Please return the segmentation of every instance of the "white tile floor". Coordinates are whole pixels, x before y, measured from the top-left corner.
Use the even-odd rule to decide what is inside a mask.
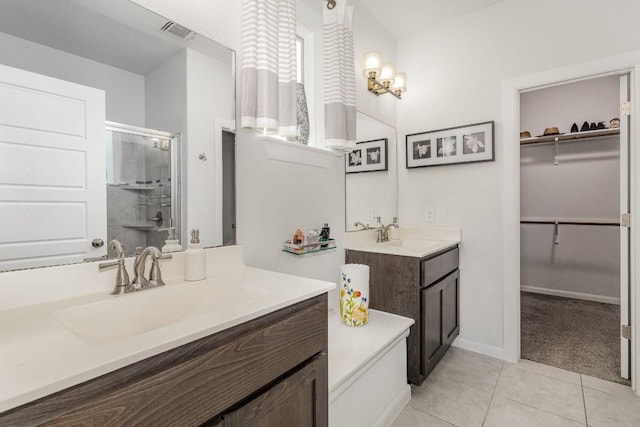
[[[421,387],[412,387],[412,399],[395,421],[392,427],[445,426],[506,426],[529,427],[581,426],[608,427],[640,426],[640,397],[636,396],[629,387],[552,367],[527,361],[514,364],[452,347]]]

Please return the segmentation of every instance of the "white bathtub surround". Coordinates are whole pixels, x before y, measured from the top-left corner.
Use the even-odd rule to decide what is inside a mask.
[[[421,258],[456,245],[461,243],[461,229],[456,227],[420,226],[401,226],[398,230],[398,239],[391,240],[387,242],[377,243],[377,232],[375,229],[344,233],[343,244],[345,249],[367,252],[383,253],[393,255],[416,257]]]
[[[0,408],[1,412],[115,370],[176,347],[218,332],[336,288],[334,283],[303,278],[245,266],[241,245],[205,249],[207,261],[207,279],[189,284],[182,279],[184,253],[174,253],[172,260],[160,261],[166,286],[131,294],[115,296],[109,294],[114,284],[115,270],[99,273],[97,263],[0,273],[0,340],[2,347],[0,354]],[[95,313],[102,309],[110,314],[104,323],[99,316],[88,316],[94,323],[87,328],[79,321],[84,313]],[[134,329],[135,309],[139,309],[151,323],[139,330]],[[95,333],[103,324],[124,331],[121,335]],[[163,318],[161,309],[175,316],[173,323]],[[132,272],[132,259],[127,259],[128,272]],[[158,304],[167,304],[159,310]],[[132,318],[124,321],[126,315]]]
[[[369,324],[359,328],[348,327],[342,323],[336,310],[330,310],[328,318],[329,350],[328,358],[329,372],[328,376],[329,392],[329,425],[333,427],[351,426],[389,426],[411,397],[411,389],[407,382],[406,351],[406,338],[414,321],[408,318],[374,310],[370,310]]]

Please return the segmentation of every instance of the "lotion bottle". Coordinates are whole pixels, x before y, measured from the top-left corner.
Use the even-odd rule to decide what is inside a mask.
[[[206,278],[206,258],[205,253],[199,238],[199,230],[193,229],[191,232],[191,241],[185,253],[184,276],[185,281],[198,281]]]

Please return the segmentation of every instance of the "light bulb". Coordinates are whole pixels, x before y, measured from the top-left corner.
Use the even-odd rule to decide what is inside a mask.
[[[371,77],[375,79],[380,73],[381,69],[382,58],[380,53],[375,51],[371,51],[366,53],[364,59],[364,76],[368,78]]]
[[[393,83],[394,79],[395,69],[393,65],[394,64],[387,63],[383,65],[380,74],[380,79],[379,77],[380,82],[384,84],[388,87],[389,85]]]
[[[398,92],[402,93],[406,91],[406,74],[401,72],[399,72],[395,74],[395,78],[393,84],[392,83],[391,88],[394,92]]]

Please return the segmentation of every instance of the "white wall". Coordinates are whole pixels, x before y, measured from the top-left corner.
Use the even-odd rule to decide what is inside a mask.
[[[0,33],[0,63],[25,70],[100,89],[106,90],[106,120],[138,126],[144,126],[145,114],[145,93],[143,76],[74,55],[42,45],[2,33]]]
[[[173,133],[186,132],[187,99],[186,86],[186,50],[183,50],[156,67],[145,76],[146,127]]]
[[[269,159],[263,142],[259,141],[255,134],[243,130],[238,134],[240,142],[236,144],[236,160],[239,168],[236,183],[238,192],[237,197],[238,243],[245,245],[245,259],[248,265],[323,280],[337,282],[339,274],[338,266],[344,262],[344,252],[342,248],[342,236],[344,229],[344,162],[342,156],[333,156],[329,168],[316,167]],[[307,234],[310,229],[320,229],[325,222],[331,227],[331,237],[336,239],[338,250],[311,256],[297,256],[282,252],[282,243],[291,238],[298,227]],[[330,305],[337,304],[338,299],[334,294]],[[319,156],[328,156],[323,153]]]
[[[434,167],[408,170],[400,168],[399,214],[404,223],[421,223],[423,206],[430,205],[436,207],[436,224],[462,226],[461,264],[461,337],[476,344],[479,349],[499,355],[503,345],[503,293],[502,176],[502,149],[504,142],[501,119],[502,82],[512,78],[629,51],[640,49],[640,28],[635,22],[640,13],[640,3],[632,0],[614,0],[604,5],[594,0],[536,1],[506,0],[493,6],[459,18],[444,25],[398,41],[398,66],[406,71],[410,80],[409,89],[398,106],[399,135],[472,123],[496,119],[496,162]],[[399,159],[404,157],[404,146],[400,143]]]
[[[229,72],[229,64],[189,49],[187,55],[187,155],[183,161],[186,166],[187,194],[187,231],[196,228],[200,230],[201,243],[205,246],[222,245],[222,222],[215,206],[221,203],[221,196],[214,190],[216,182],[215,164],[216,156],[221,157],[221,152],[216,152],[215,141],[222,138],[222,134],[216,135],[216,119],[231,121],[234,114],[234,95],[233,78]],[[202,152],[208,159],[204,162],[198,158]]]

